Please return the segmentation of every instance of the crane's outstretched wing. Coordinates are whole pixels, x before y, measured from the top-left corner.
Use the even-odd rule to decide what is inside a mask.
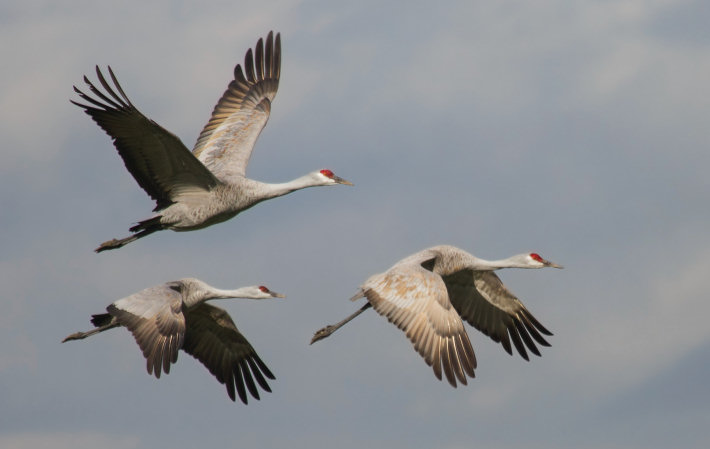
[[[204,364],[220,383],[225,384],[230,398],[235,402],[235,388],[243,404],[248,404],[246,388],[255,399],[260,399],[254,380],[267,392],[272,392],[265,378],[275,379],[273,374],[259,357],[253,347],[239,331],[226,311],[214,306],[203,303],[186,312],[186,323],[187,327],[183,349]]]
[[[536,356],[541,355],[534,341],[543,346],[551,346],[540,334],[552,335],[504,285],[495,273],[487,271],[462,270],[442,278],[448,290],[450,301],[463,319],[495,341],[501,343],[505,350],[512,356],[511,339],[518,352],[525,360],[529,360],[525,346]]]
[[[208,122],[202,131],[193,150],[193,154],[219,179],[227,183],[230,178],[244,176],[255,142],[268,120],[272,103],[279,85],[281,52],[280,33],[274,39],[273,32],[269,32],[265,46],[262,39],[258,40],[254,53],[251,48],[246,53],[243,72],[240,64],[235,67],[234,78],[216,105]]]
[[[169,375],[170,364],[177,361],[179,350],[182,346],[185,333],[185,320],[181,310],[182,299],[178,292],[168,284],[149,288],[117,301],[107,307],[107,311],[132,333],[147,361],[147,371],[160,379],[161,369]]]
[[[396,265],[386,272],[369,278],[361,288],[362,292],[372,305],[375,310],[405,332],[417,351],[433,369],[437,379],[442,380],[442,368],[449,383],[456,388],[456,378],[463,384],[467,384],[466,376],[475,377],[476,360],[474,352],[462,322],[456,311],[447,298],[446,287],[439,276],[425,269],[414,258],[408,258]]]
[[[74,89],[82,99],[90,104],[84,104],[71,100],[72,103],[82,108],[112,139],[126,167],[138,183],[157,203],[155,210],[163,209],[181,196],[205,193],[218,184],[218,180],[185,146],[179,138],[142,114],[130,101],[122,89],[110,67],[107,69],[116,89],[111,87],[97,65],[96,70],[98,79],[105,91],[100,90],[85,76],[84,80],[94,96],[86,94],[75,86]]]

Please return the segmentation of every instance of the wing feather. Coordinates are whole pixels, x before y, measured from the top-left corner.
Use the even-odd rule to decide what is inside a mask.
[[[243,403],[248,404],[247,390],[256,399],[260,399],[259,394],[254,378],[261,388],[269,393],[271,390],[265,378],[274,379],[275,377],[259,357],[253,347],[239,331],[226,310],[204,303],[186,311],[186,329],[183,349],[201,362],[217,379],[220,383],[225,384],[229,396],[233,401],[236,399],[235,390]]]
[[[165,285],[149,288],[130,296],[117,301],[107,307],[107,311],[132,333],[146,360],[148,373],[160,378],[161,370],[169,375],[170,365],[177,361],[179,350],[183,344],[185,332],[185,320],[181,310],[182,300],[179,293]]]
[[[156,202],[156,210],[163,209],[185,193],[205,193],[217,185],[218,181],[215,177],[185,146],[179,138],[142,114],[129,100],[109,66],[108,71],[114,86],[110,85],[97,65],[96,73],[103,92],[85,76],[84,80],[94,97],[83,92],[75,86],[74,90],[87,104],[74,101],[70,102],[80,107],[112,138],[114,144],[126,167],[137,182]]]
[[[466,269],[442,277],[448,291],[449,297],[453,306],[463,319],[496,342],[500,343],[508,353],[512,354],[513,345],[522,358],[529,360],[527,350],[540,357],[540,353],[535,342],[543,346],[550,346],[541,334],[552,335],[547,329],[538,322],[517,297],[508,290],[495,273],[488,271],[474,271]]]
[[[254,50],[248,49],[244,62],[244,72],[239,64],[235,67],[234,77],[213,110],[211,117],[198,138],[193,151],[194,155],[221,180],[226,182],[236,177],[245,176],[247,167],[255,142],[268,120],[272,103],[279,85],[281,52],[280,34],[276,34],[275,41],[273,31],[267,35],[265,51],[263,39],[259,39]]]
[[[460,318],[448,299],[445,285],[439,276],[423,268],[417,263],[406,259],[382,274],[373,276],[361,287],[364,294],[377,312],[384,316],[404,332],[413,344],[415,349],[433,369],[437,378],[441,380],[443,372],[451,386],[457,387],[457,380],[463,384],[467,384],[466,375],[473,378],[476,365],[474,352]]]

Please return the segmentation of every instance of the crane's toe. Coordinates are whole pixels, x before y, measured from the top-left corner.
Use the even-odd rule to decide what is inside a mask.
[[[123,245],[122,241],[114,238],[114,239],[104,242],[98,247],[94,250],[94,251],[98,253],[107,250],[116,249],[122,247]]]
[[[64,338],[61,342],[62,343],[72,340],[77,340],[81,339],[86,338],[86,333],[82,332],[76,332]]]
[[[329,325],[317,331],[312,338],[310,344],[312,344],[315,342],[325,338],[331,335],[331,334],[338,328],[332,325]]]

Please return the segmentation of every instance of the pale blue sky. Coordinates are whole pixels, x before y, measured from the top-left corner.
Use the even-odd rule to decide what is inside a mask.
[[[707,277],[710,270],[709,224],[710,8],[704,1],[578,1],[342,2],[293,0],[240,2],[67,2],[10,0],[0,5],[0,134],[3,139],[3,162],[0,166],[0,282],[4,290],[0,329],[0,446],[4,448],[165,448],[197,446],[280,448],[571,448],[702,448],[710,438],[710,337]],[[263,181],[282,182],[316,169],[329,168],[356,186],[311,189],[259,205],[229,222],[193,233],[161,232],[114,252],[91,252],[103,240],[125,236],[131,223],[149,216],[153,204],[129,175],[106,135],[69,100],[84,74],[93,75],[94,64],[111,65],[135,106],[192,145],[246,50],[271,29],[283,33],[282,78],[270,121],[257,144],[248,174]],[[414,251],[439,243],[454,244],[490,260],[532,250],[567,267],[563,270],[507,270],[499,276],[554,335],[540,357],[525,363],[469,327],[479,363],[476,380],[456,390],[436,379],[399,330],[369,311],[324,342],[307,346],[312,332],[359,307],[347,300],[363,280]],[[197,361],[183,353],[170,375],[157,380],[146,373],[144,359],[129,333],[120,329],[71,344],[58,343],[67,333],[90,328],[89,317],[111,302],[147,286],[191,275],[224,289],[261,283],[288,296],[286,300],[221,302],[275,374],[273,392],[246,406],[228,400],[225,389]]]

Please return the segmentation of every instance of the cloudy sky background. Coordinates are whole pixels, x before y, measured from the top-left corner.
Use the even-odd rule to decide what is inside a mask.
[[[4,448],[284,447],[493,448],[701,448],[710,439],[710,336],[707,279],[710,268],[709,222],[710,5],[702,0],[420,2],[240,1],[69,2],[9,0],[0,5],[0,128],[3,162],[0,166],[0,283],[3,289],[0,323],[0,446]],[[129,97],[144,113],[182,138],[190,148],[246,50],[273,28],[283,33],[282,79],[270,121],[256,146],[248,174],[262,181],[281,182],[327,167],[356,185],[311,189],[264,203],[229,222],[194,233],[161,232],[119,250],[97,255],[91,251],[103,240],[125,236],[131,223],[149,216],[153,204],[128,173],[106,135],[68,99],[95,64],[112,66]],[[456,245],[491,260],[533,250],[567,267],[563,270],[507,270],[500,277],[554,334],[542,357],[525,363],[469,327],[479,362],[476,380],[456,389],[437,381],[400,331],[370,311],[327,340],[308,347],[312,332],[358,308],[347,300],[363,280],[413,252],[441,242]],[[225,388],[185,352],[169,375],[157,380],[146,374],[144,359],[130,334],[120,328],[70,345],[58,343],[67,333],[90,328],[89,317],[111,302],[148,286],[188,275],[222,288],[261,284],[288,295],[286,300],[221,302],[277,377],[270,393],[246,406],[229,401]]]

